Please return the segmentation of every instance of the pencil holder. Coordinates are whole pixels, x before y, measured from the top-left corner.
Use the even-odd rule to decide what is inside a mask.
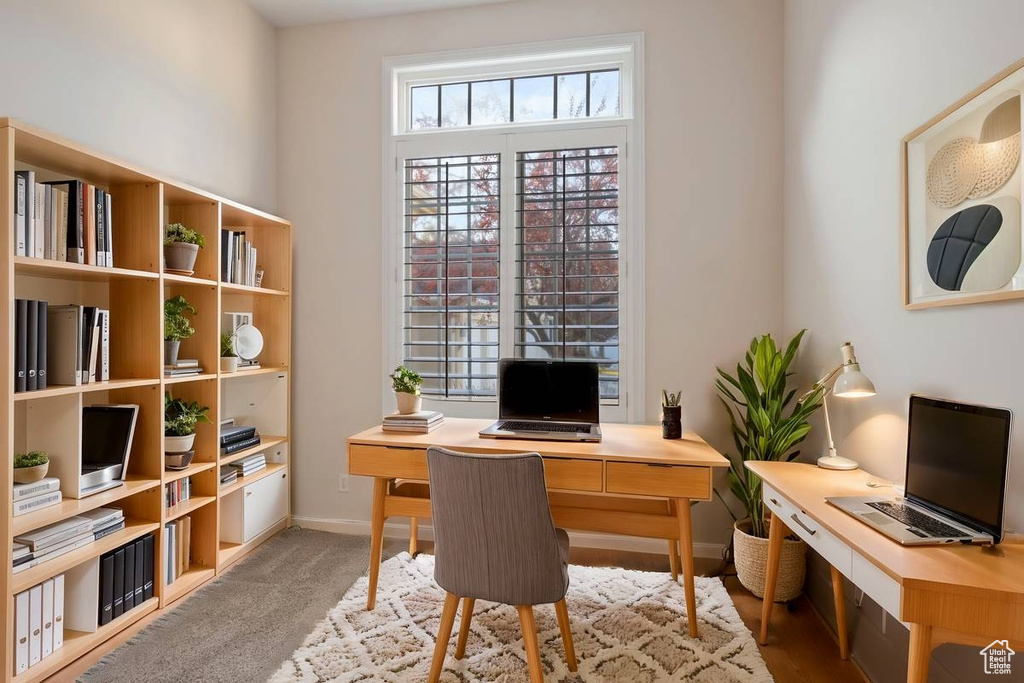
[[[668,439],[680,439],[682,435],[681,414],[681,406],[663,406],[662,424],[663,430],[663,438]]]

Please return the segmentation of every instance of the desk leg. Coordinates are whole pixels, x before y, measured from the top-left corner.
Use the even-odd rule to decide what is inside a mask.
[[[698,630],[694,583],[694,564],[692,540],[691,504],[687,497],[675,500],[680,531],[680,541],[679,539],[681,561],[684,577],[685,598],[687,605],[687,615],[689,623],[689,635],[694,638],[698,637]]]
[[[367,602],[367,610],[374,610],[376,593],[380,566],[382,559],[382,552],[385,516],[385,501],[388,485],[388,479],[377,477],[374,481],[372,508],[371,550],[370,554],[368,591]]]
[[[762,610],[762,621],[759,641],[761,645],[766,644],[769,624],[774,600],[774,596],[778,574],[778,567],[784,538],[791,532],[778,517],[773,517],[770,525],[768,555]]]
[[[907,683],[927,683],[928,679],[929,665],[932,649],[932,626],[914,623],[910,625],[910,633]]]
[[[845,605],[843,575],[835,566],[830,567],[835,609],[837,628],[837,633],[840,651],[841,660],[847,660],[849,655],[848,636],[845,611]]]

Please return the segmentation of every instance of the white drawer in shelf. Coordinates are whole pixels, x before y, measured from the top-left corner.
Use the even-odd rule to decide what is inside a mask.
[[[286,470],[265,477],[222,499],[220,532],[221,540],[230,543],[245,543],[287,516],[287,487]]]
[[[856,552],[852,552],[852,573],[850,577],[854,584],[891,615],[899,619],[901,615],[901,584]]]
[[[851,578],[852,551],[848,546],[833,535],[805,513],[783,497],[766,483],[763,487],[763,497],[765,504],[790,530],[804,541],[844,575]]]

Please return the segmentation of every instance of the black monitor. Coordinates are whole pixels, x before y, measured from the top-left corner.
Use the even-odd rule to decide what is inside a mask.
[[[910,401],[906,485],[906,497],[914,502],[947,515],[960,522],[992,534],[998,543],[1001,538],[1004,501],[1010,438],[1011,412],[1005,409],[986,407],[912,395]]]
[[[535,420],[592,423],[599,424],[599,409],[600,405],[598,367],[596,363],[580,361],[557,361],[502,359],[499,363],[499,418],[505,420]]]

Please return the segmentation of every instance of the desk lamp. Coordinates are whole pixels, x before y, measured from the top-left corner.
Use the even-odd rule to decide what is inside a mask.
[[[828,454],[818,459],[817,465],[825,469],[844,470],[856,470],[859,466],[855,461],[838,456],[832,436],[827,405],[827,397],[829,393],[841,398],[856,398],[873,396],[877,393],[872,382],[860,369],[851,342],[845,342],[841,347],[842,363],[815,383],[811,390],[800,399],[802,400],[824,387],[835,377],[834,385],[830,389],[826,389],[822,396],[825,423],[828,441]]]

